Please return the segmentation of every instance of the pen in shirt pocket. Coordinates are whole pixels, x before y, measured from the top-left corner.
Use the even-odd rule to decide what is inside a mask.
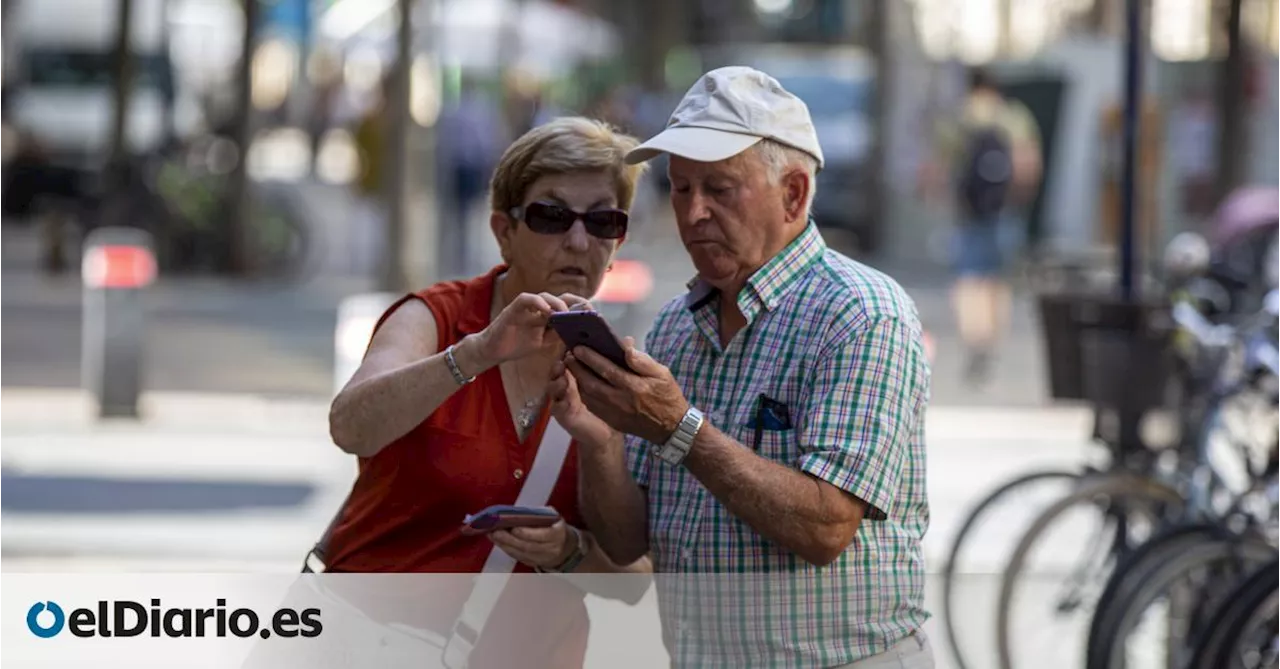
[[[754,448],[758,449],[762,440],[764,430],[777,431],[791,429],[789,410],[787,405],[772,399],[767,394],[761,393],[758,398],[754,421],[755,432],[754,437]]]

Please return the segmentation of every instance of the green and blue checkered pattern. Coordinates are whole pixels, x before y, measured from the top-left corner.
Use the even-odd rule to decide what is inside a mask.
[[[925,472],[924,419],[931,379],[914,302],[888,277],[827,248],[813,224],[754,275],[737,300],[749,324],[724,348],[719,344],[715,290],[695,279],[688,293],[664,306],[646,340],[647,352],[671,370],[689,401],[704,411],[712,424],[761,456],[808,473],[862,499],[871,506],[852,543],[834,563],[818,568],[761,536],[712,497],[687,470],[650,457],[651,444],[633,437],[627,443],[632,476],[647,490],[651,556],[660,576],[659,593],[664,629],[677,667],[833,667],[881,653],[923,625],[928,616],[923,607],[925,568],[921,543],[929,521]],[[791,429],[764,429],[756,445],[755,415],[761,393],[789,407]]]

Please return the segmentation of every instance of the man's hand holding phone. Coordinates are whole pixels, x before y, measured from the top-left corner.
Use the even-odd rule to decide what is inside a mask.
[[[617,336],[604,318],[594,310],[579,308],[552,314],[549,319],[550,327],[555,330],[566,349],[582,346],[594,350],[618,366],[626,369],[630,368],[627,358],[626,347],[621,339]]]
[[[577,393],[588,410],[612,428],[624,433],[635,435],[657,444],[665,443],[678,427],[689,405],[678,383],[668,369],[648,355],[636,349],[631,338],[626,339],[623,346],[627,370],[587,346],[574,346],[565,354],[565,364],[576,385]]]

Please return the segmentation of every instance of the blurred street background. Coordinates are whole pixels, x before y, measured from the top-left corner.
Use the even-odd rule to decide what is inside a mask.
[[[69,0],[3,0],[3,167],[1,408],[4,569],[10,570],[295,570],[348,491],[356,464],[328,441],[327,406],[360,339],[360,322],[340,324],[340,307],[352,296],[412,291],[442,279],[480,274],[497,262],[482,185],[504,147],[528,128],[568,112],[605,118],[644,139],[663,127],[676,102],[703,71],[725,64],[755,64],[809,104],[829,166],[819,177],[815,216],[830,245],[895,277],[916,300],[933,349],[933,399],[929,414],[930,563],[940,565],[950,538],[974,501],[1016,473],[1053,464],[1077,465],[1096,455],[1089,407],[1053,401],[1031,279],[1056,266],[1083,266],[1083,280],[1114,283],[1122,220],[1122,146],[1126,39],[1125,0]],[[1165,244],[1180,232],[1203,230],[1226,195],[1243,186],[1277,187],[1277,0],[1152,0],[1142,3],[1139,137],[1137,141],[1135,249],[1141,275],[1158,262]],[[1008,334],[984,383],[965,377],[966,352],[951,310],[948,253],[956,212],[921,193],[918,177],[934,156],[933,127],[959,112],[970,67],[978,64],[1033,114],[1042,140],[1045,174],[1025,222]],[[86,238],[113,225],[147,229],[158,272],[141,288],[139,417],[101,419],[86,373]],[[637,273],[609,311],[618,328],[641,339],[657,311],[693,274],[667,205],[664,163],[647,174],[622,256]]]

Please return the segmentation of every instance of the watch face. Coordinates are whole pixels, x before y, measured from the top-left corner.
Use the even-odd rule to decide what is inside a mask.
[[[674,465],[680,464],[684,457],[687,451],[681,449],[674,445],[668,445],[656,449],[655,452],[658,457],[664,461]]]

